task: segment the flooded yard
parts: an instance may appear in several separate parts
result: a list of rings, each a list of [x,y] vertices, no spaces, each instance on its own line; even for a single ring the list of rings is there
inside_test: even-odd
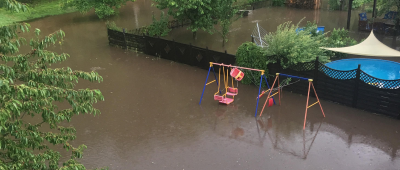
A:
[[[386,169],[395,170],[400,168],[400,121],[322,100],[326,118],[322,116],[318,107],[309,108],[305,132],[302,130],[307,97],[284,91],[281,105],[267,108],[260,120],[254,117],[258,90],[256,86],[239,84],[239,94],[232,105],[221,105],[212,98],[217,88],[215,83],[207,87],[202,103],[198,105],[207,72],[197,68],[146,55],[108,46],[105,22],[98,20],[94,14],[83,15],[78,12],[64,15],[44,18],[30,22],[32,28],[40,28],[45,35],[61,28],[66,33],[65,44],[61,47],[57,47],[55,51],[68,53],[72,56],[60,66],[68,66],[73,69],[87,71],[96,70],[104,79],[104,83],[96,84],[80,82],[77,88],[87,87],[100,89],[106,99],[95,106],[103,112],[100,116],[82,115],[74,117],[71,123],[77,130],[77,138],[72,144],[84,144],[88,146],[81,161],[88,168],[107,166],[111,169],[180,169],[189,170],[222,169],[232,170],[237,169],[344,169],[363,170]],[[343,11],[315,11],[275,7],[254,10],[248,17],[238,20],[233,24],[228,43],[222,48],[222,38],[215,34],[211,35],[200,31],[196,40],[192,40],[192,34],[184,28],[174,29],[168,39],[222,51],[227,48],[228,53],[234,54],[241,43],[251,40],[250,35],[257,21],[266,31],[275,31],[277,26],[285,21],[297,22],[304,17],[308,20],[317,20],[318,25],[326,26],[326,30],[345,26],[347,13]],[[150,7],[151,1],[139,0],[122,8],[120,16],[111,19],[119,25],[131,29],[151,23],[151,11],[157,9]],[[369,33],[357,33],[356,13],[352,21],[352,36],[359,39],[365,38]],[[265,102],[265,96],[260,102]]]

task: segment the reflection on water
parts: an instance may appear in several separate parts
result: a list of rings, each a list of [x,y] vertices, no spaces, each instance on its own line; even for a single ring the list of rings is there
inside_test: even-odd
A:
[[[306,135],[306,131],[303,131],[302,134],[292,134],[297,136],[295,138],[299,138],[298,136],[302,136],[302,142],[297,141],[298,140],[293,141],[289,141],[285,140],[285,138],[280,136],[280,131],[277,129],[280,127],[276,127],[275,130],[270,130],[272,127],[272,122],[273,122],[271,117],[269,117],[266,122],[267,126],[265,126],[265,124],[263,120],[263,118],[258,119],[258,124],[260,124],[261,125],[256,127],[258,128],[259,127],[264,131],[264,135],[268,134],[269,139],[274,148],[282,153],[288,154],[302,159],[307,159],[307,156],[310,151],[319,131],[320,128],[323,122],[323,118],[321,121],[315,133],[313,135],[313,130],[309,131]],[[303,147],[301,148],[298,144],[300,144],[302,143]],[[278,126],[281,122],[277,122]],[[303,151],[298,151],[300,150],[300,147]]]
[[[60,28],[66,32],[65,45],[61,48],[54,48],[55,51],[68,53],[72,56],[65,63],[56,65],[62,67],[69,66],[75,69],[87,71],[96,70],[104,77],[104,83],[96,84],[83,82],[78,84],[77,88],[100,88],[106,100],[96,105],[102,112],[101,116],[82,115],[75,117],[71,123],[77,130],[77,138],[72,144],[84,144],[88,147],[81,162],[89,168],[107,166],[113,169],[256,169],[320,169],[393,169],[400,167],[399,151],[400,143],[400,128],[398,120],[387,118],[325,101],[321,101],[327,116],[323,121],[318,107],[310,108],[307,119],[306,129],[303,134],[304,108],[306,97],[286,92],[281,106],[272,106],[267,109],[258,121],[254,116],[258,87],[239,84],[240,92],[232,105],[222,105],[212,99],[215,87],[207,88],[200,108],[198,104],[207,71],[181,64],[117,48],[109,47],[104,22],[99,20],[92,14],[84,15],[74,13],[58,16],[50,17],[30,22],[32,28],[41,28],[43,34],[49,34]],[[309,19],[313,19],[314,15],[319,15],[320,25],[324,25],[329,29],[345,25],[344,12],[322,10],[317,14],[313,11],[278,7],[255,10],[249,17],[240,19],[234,23],[227,47],[229,53],[234,53],[237,47],[246,40],[250,41],[250,33],[254,27],[250,22],[259,19],[261,26],[269,31],[276,29],[277,25],[287,20],[297,21],[305,16]],[[139,0],[122,8],[120,17],[111,18],[119,25],[130,28],[151,23],[151,0]],[[213,49],[222,49],[218,36],[199,32],[197,40],[191,40],[191,33],[181,28],[172,31],[172,36],[182,42],[192,42],[199,46],[208,46]],[[294,155],[303,159],[293,159]],[[60,149],[63,154],[67,153]]]

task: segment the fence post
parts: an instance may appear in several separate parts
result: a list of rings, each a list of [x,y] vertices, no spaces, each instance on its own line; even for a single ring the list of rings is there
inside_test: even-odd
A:
[[[110,30],[111,29],[107,28],[107,33],[109,44],[110,45],[111,45],[110,36],[109,34]]]
[[[192,48],[193,48],[191,43],[189,43],[189,56],[191,60],[191,65],[193,66],[195,63],[195,58],[192,54]]]
[[[251,42],[254,42],[254,38],[252,34],[251,37]]]
[[[315,88],[317,89],[318,79],[319,65],[319,57],[316,57],[314,69],[314,74],[313,83]]]
[[[356,72],[355,85],[354,89],[353,102],[353,107],[356,107],[357,105],[358,95],[359,83],[361,80],[360,81],[361,69],[361,64],[359,64]]]
[[[282,73],[281,72],[283,69],[281,65],[281,61],[282,60],[278,59],[277,64],[278,65],[277,69],[278,73]]]
[[[157,48],[156,43],[154,46],[157,54],[160,55],[157,57],[163,58],[162,54],[162,50],[164,49],[160,48]],[[157,38],[156,42],[159,44],[161,44],[161,40],[159,36],[157,36]],[[162,46],[160,45],[159,45],[160,47]]]
[[[176,48],[176,44],[174,40],[173,38],[171,47],[170,51],[172,51],[174,61],[177,62],[180,60],[176,57],[178,57],[177,52],[178,50]]]
[[[126,38],[125,33],[125,28],[123,28],[123,33],[124,39],[125,49],[128,49]]]

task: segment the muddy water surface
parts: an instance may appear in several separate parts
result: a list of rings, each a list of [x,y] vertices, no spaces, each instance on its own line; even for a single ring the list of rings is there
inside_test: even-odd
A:
[[[309,111],[305,132],[302,130],[306,100],[305,96],[284,92],[281,106],[274,106],[266,109],[261,119],[255,119],[254,114],[258,89],[254,86],[239,85],[239,94],[231,106],[220,105],[211,97],[217,89],[216,84],[208,85],[201,106],[198,104],[207,72],[197,68],[108,46],[106,31],[104,21],[100,21],[92,14],[84,15],[74,13],[32,21],[30,26],[41,28],[44,35],[59,29],[65,30],[66,36],[64,46],[55,50],[69,53],[72,57],[61,65],[84,71],[96,70],[103,76],[104,82],[100,84],[80,82],[78,87],[100,88],[106,100],[96,105],[102,112],[101,116],[82,115],[75,117],[71,123],[77,128],[77,139],[72,143],[76,145],[85,143],[88,147],[81,161],[89,168],[107,166],[113,169],[183,169],[191,170],[218,169],[355,169],[400,169],[400,121],[325,101],[321,101],[327,118],[323,117],[318,107],[312,107]],[[240,44],[248,39],[257,19],[266,30],[273,30],[278,24],[288,20],[298,21],[305,16],[309,19],[319,16],[318,22],[330,29],[336,26],[344,27],[343,12],[321,12],[314,16],[315,11],[281,8],[266,8],[253,11],[251,15],[235,22],[230,39],[226,46],[229,53],[233,53]],[[151,13],[150,1],[139,0],[122,8],[120,17],[113,18],[117,23],[132,28],[150,23]],[[182,28],[173,30],[172,36],[177,40],[202,46],[208,46],[212,49],[223,50],[218,37],[199,32],[197,40],[191,40],[191,33]]]

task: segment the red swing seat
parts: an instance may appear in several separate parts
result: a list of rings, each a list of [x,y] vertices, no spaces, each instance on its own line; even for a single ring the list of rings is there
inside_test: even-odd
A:
[[[238,89],[236,88],[228,87],[227,91],[227,95],[234,96],[238,94]]]
[[[220,103],[227,104],[227,105],[233,102],[235,100],[231,98],[226,98],[226,97],[222,100],[218,102]]]
[[[214,100],[220,101],[224,99],[224,97],[219,95],[214,95]]]
[[[241,81],[243,79],[244,75],[244,73],[238,69],[236,68],[235,68],[231,70],[230,75],[236,79],[237,81]]]

